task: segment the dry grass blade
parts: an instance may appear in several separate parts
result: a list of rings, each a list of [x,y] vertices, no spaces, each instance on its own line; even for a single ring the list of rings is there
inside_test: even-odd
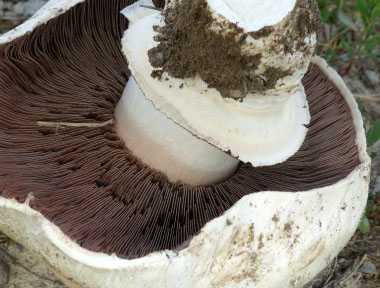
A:
[[[322,288],[357,288],[362,277],[362,275],[359,271],[359,269],[364,262],[368,257],[366,253],[364,256],[360,257],[360,256],[355,259],[353,263],[345,272],[345,273],[333,281],[329,283],[325,282],[325,284]],[[334,271],[333,269],[332,273],[333,275]],[[332,278],[330,276],[328,280]]]
[[[81,127],[94,128],[98,128],[113,124],[114,122],[112,119],[102,123],[77,123],[57,122],[51,122],[39,121],[37,122],[37,126],[44,127],[51,127],[55,128],[64,127]]]
[[[355,94],[354,97],[363,101],[370,102],[380,102],[380,94],[371,94],[367,95],[363,94]]]
[[[330,273],[323,286],[323,288],[325,288],[329,287],[329,283],[335,272],[337,266],[338,260],[337,256],[334,261],[334,265],[333,268],[332,268]]]

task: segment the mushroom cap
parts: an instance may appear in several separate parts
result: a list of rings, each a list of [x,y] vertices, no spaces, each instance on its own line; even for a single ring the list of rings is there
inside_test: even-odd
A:
[[[291,85],[286,85],[270,91],[262,98],[263,93],[259,94],[249,94],[242,102],[229,98],[222,98],[217,90],[209,87],[200,77],[181,79],[173,78],[164,73],[161,80],[150,76],[154,69],[148,59],[148,51],[158,44],[152,39],[158,34],[152,28],[156,25],[160,25],[162,19],[159,12],[139,6],[152,1],[136,2],[122,12],[131,22],[123,38],[123,51],[129,61],[129,67],[137,82],[147,98],[153,102],[154,106],[169,118],[195,135],[246,163],[250,163],[255,166],[273,165],[284,161],[299,150],[307,132],[306,125],[311,121],[304,89],[300,81],[308,66],[313,50],[305,57],[303,53],[295,53],[285,58],[279,54],[280,63],[295,63],[302,62],[301,69],[297,69],[297,76],[291,76]],[[268,36],[271,44],[276,36]],[[260,52],[266,47],[260,45]]]
[[[0,113],[0,229],[44,259],[64,281],[74,287],[146,287],[152,286],[175,287],[244,287],[248,285],[259,287],[296,287],[309,280],[333,258],[354,233],[366,203],[370,166],[362,120],[355,101],[339,76],[321,59],[315,58],[303,82],[309,102],[312,117],[304,144],[298,152],[286,162],[270,167],[255,168],[242,163],[235,175],[223,183],[205,187],[192,187],[169,183],[163,176],[139,163],[120,142],[111,125],[101,126],[91,129],[87,127],[37,127],[36,121],[101,122],[108,121],[128,79],[127,64],[122,55],[119,41],[126,25],[122,17],[114,17],[128,1],[93,0],[82,3],[44,25],[36,27],[33,32],[0,47],[0,107],[7,108]],[[146,216],[157,210],[162,214],[146,224]],[[104,25],[89,25],[95,19]],[[136,247],[128,246],[132,238]],[[72,41],[67,41],[67,35],[73,35]],[[167,239],[170,243],[163,243],[158,239]],[[61,49],[52,49],[57,42]],[[75,20],[78,25],[67,25]],[[135,204],[146,205],[137,209]],[[46,35],[54,35],[50,41]],[[157,233],[149,234],[154,228]]]

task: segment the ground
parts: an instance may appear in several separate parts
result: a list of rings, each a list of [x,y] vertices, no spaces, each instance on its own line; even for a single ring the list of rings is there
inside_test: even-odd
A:
[[[372,161],[372,166],[370,190],[370,206],[367,214],[371,229],[370,233],[363,234],[358,230],[348,244],[325,270],[320,273],[312,282],[304,286],[304,288],[380,288],[380,193],[380,141],[368,150],[370,155],[378,154]],[[19,288],[30,288],[43,287],[52,288],[65,287],[44,264],[37,260],[35,256],[20,245],[0,233],[0,287]],[[361,100],[364,109],[363,114],[365,125],[368,130],[376,120],[380,118],[380,73],[378,63],[372,60],[363,59],[361,65],[352,69],[343,79],[357,98]],[[21,23],[31,15],[43,4],[45,0],[4,1],[0,0],[0,34]],[[333,64],[338,71],[342,70],[343,63],[337,63]]]

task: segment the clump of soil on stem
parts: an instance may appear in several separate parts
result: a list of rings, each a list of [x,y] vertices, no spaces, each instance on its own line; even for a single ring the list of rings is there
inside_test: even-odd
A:
[[[257,76],[250,74],[256,70],[261,61],[261,54],[249,55],[242,55],[241,48],[245,40],[246,36],[242,29],[232,23],[228,23],[228,33],[218,33],[209,28],[215,22],[205,0],[183,0],[170,7],[164,12],[166,26],[162,27],[154,27],[155,31],[159,33],[155,40],[159,42],[158,46],[150,50],[148,54],[153,67],[159,68],[152,73],[152,77],[159,77],[166,71],[170,76],[183,79],[193,77],[198,74],[207,83],[210,88],[215,88],[225,97],[242,98],[250,91],[261,91],[266,89],[263,80]]]
[[[288,25],[291,27],[287,31],[283,38],[285,50],[285,53],[289,53],[293,54],[295,50],[301,51],[305,53],[309,53],[308,49],[311,48],[304,42],[304,38],[314,33],[318,34],[322,26],[322,18],[321,20],[318,4],[313,0],[297,0],[295,8],[288,16]]]
[[[198,74],[209,87],[217,89],[223,97],[242,99],[249,93],[261,92],[275,88],[278,80],[292,74],[292,71],[268,66],[262,74],[255,73],[262,60],[262,53],[247,55],[242,52],[242,47],[249,35],[256,39],[267,37],[275,30],[273,26],[267,26],[257,31],[246,33],[241,28],[225,19],[223,23],[219,23],[220,31],[211,28],[217,25],[205,0],[183,0],[175,3],[167,8],[164,12],[165,26],[155,26],[154,30],[159,34],[154,38],[159,44],[148,52],[150,63],[155,69],[152,73],[152,77],[160,79],[165,71],[172,77],[181,79],[194,77]],[[293,53],[294,49],[302,50],[309,47],[302,41],[305,36],[315,32],[320,25],[319,10],[314,0],[298,0],[294,9],[287,17],[288,26],[286,35],[280,39],[279,46],[287,53]]]

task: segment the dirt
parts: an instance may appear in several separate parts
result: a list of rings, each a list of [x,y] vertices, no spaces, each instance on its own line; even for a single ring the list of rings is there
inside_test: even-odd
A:
[[[256,75],[252,72],[257,69],[261,62],[262,55],[259,53],[251,55],[245,55],[240,52],[248,36],[244,31],[235,24],[226,21],[221,25],[223,33],[212,31],[211,27],[216,23],[212,17],[205,0],[183,0],[180,4],[176,4],[164,12],[165,26],[161,27],[156,26],[155,30],[159,35],[154,39],[159,43],[157,47],[151,49],[148,54],[152,66],[158,69],[153,71],[152,76],[159,79],[165,71],[172,77],[183,79],[199,75],[208,85],[208,87],[217,89],[223,97],[242,99],[249,93],[273,89],[278,80],[289,75],[292,71],[272,68],[268,68],[262,75]],[[266,37],[273,31],[273,27],[266,27],[252,34],[255,39]]]
[[[287,39],[291,39],[290,43],[294,43],[297,51],[302,51],[306,55],[310,53],[309,51],[311,48],[303,41],[299,41],[299,39],[303,39],[309,35],[313,33],[318,34],[321,28],[322,24],[322,19],[321,19],[318,6],[314,0],[298,0],[297,3],[298,8],[303,12],[296,13],[294,10],[291,14],[292,22],[293,28],[289,30],[286,36]],[[296,33],[291,33],[292,31],[296,31]]]
[[[155,78],[161,78],[164,72],[175,78],[189,78],[199,75],[208,87],[217,89],[223,97],[242,99],[248,94],[273,89],[278,80],[292,74],[291,70],[283,70],[279,68],[266,67],[265,71],[259,75],[254,72],[261,63],[262,57],[260,53],[249,55],[241,54],[242,48],[249,34],[255,39],[268,37],[274,30],[274,26],[267,26],[255,32],[246,33],[235,24],[226,21],[217,24],[213,18],[205,0],[184,0],[180,3],[177,3],[163,12],[165,23],[164,27],[157,26],[153,28],[159,34],[154,38],[159,44],[148,52],[150,62],[155,69],[151,76]],[[285,53],[293,53],[297,50],[307,54],[311,48],[303,41],[306,36],[318,31],[321,24],[318,7],[314,0],[298,0],[294,9],[286,18],[288,27],[285,33],[278,38],[279,44],[273,48],[273,53],[278,53],[277,49],[283,49]],[[222,32],[216,32],[211,29],[214,25],[218,25]]]
[[[251,36],[255,39],[257,40],[264,37],[268,37],[274,30],[273,26],[266,26],[257,31],[248,33]]]
[[[314,33],[318,34],[322,26],[322,19],[321,19],[318,6],[314,0],[297,0],[296,5],[292,12],[286,17],[286,24],[289,28],[286,29],[285,33],[278,35],[278,39],[279,47],[272,47],[273,53],[281,53],[283,48],[285,54],[292,54],[296,51],[300,51],[306,56],[310,54],[312,48],[304,42],[304,38]]]
[[[317,3],[313,0],[297,0],[296,8],[291,12],[290,17],[294,19],[292,23],[293,27],[291,30],[296,32],[300,38],[304,38],[313,33],[318,33],[321,28],[322,21]],[[297,8],[303,11],[301,13],[297,12]]]
[[[159,43],[157,47],[149,51],[150,60],[153,67],[162,69],[157,69],[160,73],[167,72],[170,76],[183,79],[193,77],[198,74],[211,88],[216,88],[224,97],[241,98],[241,94],[247,94],[246,90],[251,90],[251,87],[247,87],[247,82],[259,90],[264,89],[262,80],[256,77],[250,81],[248,75],[248,70],[252,71],[256,70],[261,61],[261,54],[246,56],[240,53],[245,37],[242,29],[235,24],[231,23],[226,24],[229,30],[228,33],[223,34],[214,32],[209,29],[214,21],[207,7],[205,0],[184,0],[181,4],[177,4],[164,12],[166,26],[162,27],[155,27],[156,32],[161,33],[155,38]],[[234,90],[241,91],[241,93],[231,92]],[[157,72],[155,72],[154,76],[157,76]]]

